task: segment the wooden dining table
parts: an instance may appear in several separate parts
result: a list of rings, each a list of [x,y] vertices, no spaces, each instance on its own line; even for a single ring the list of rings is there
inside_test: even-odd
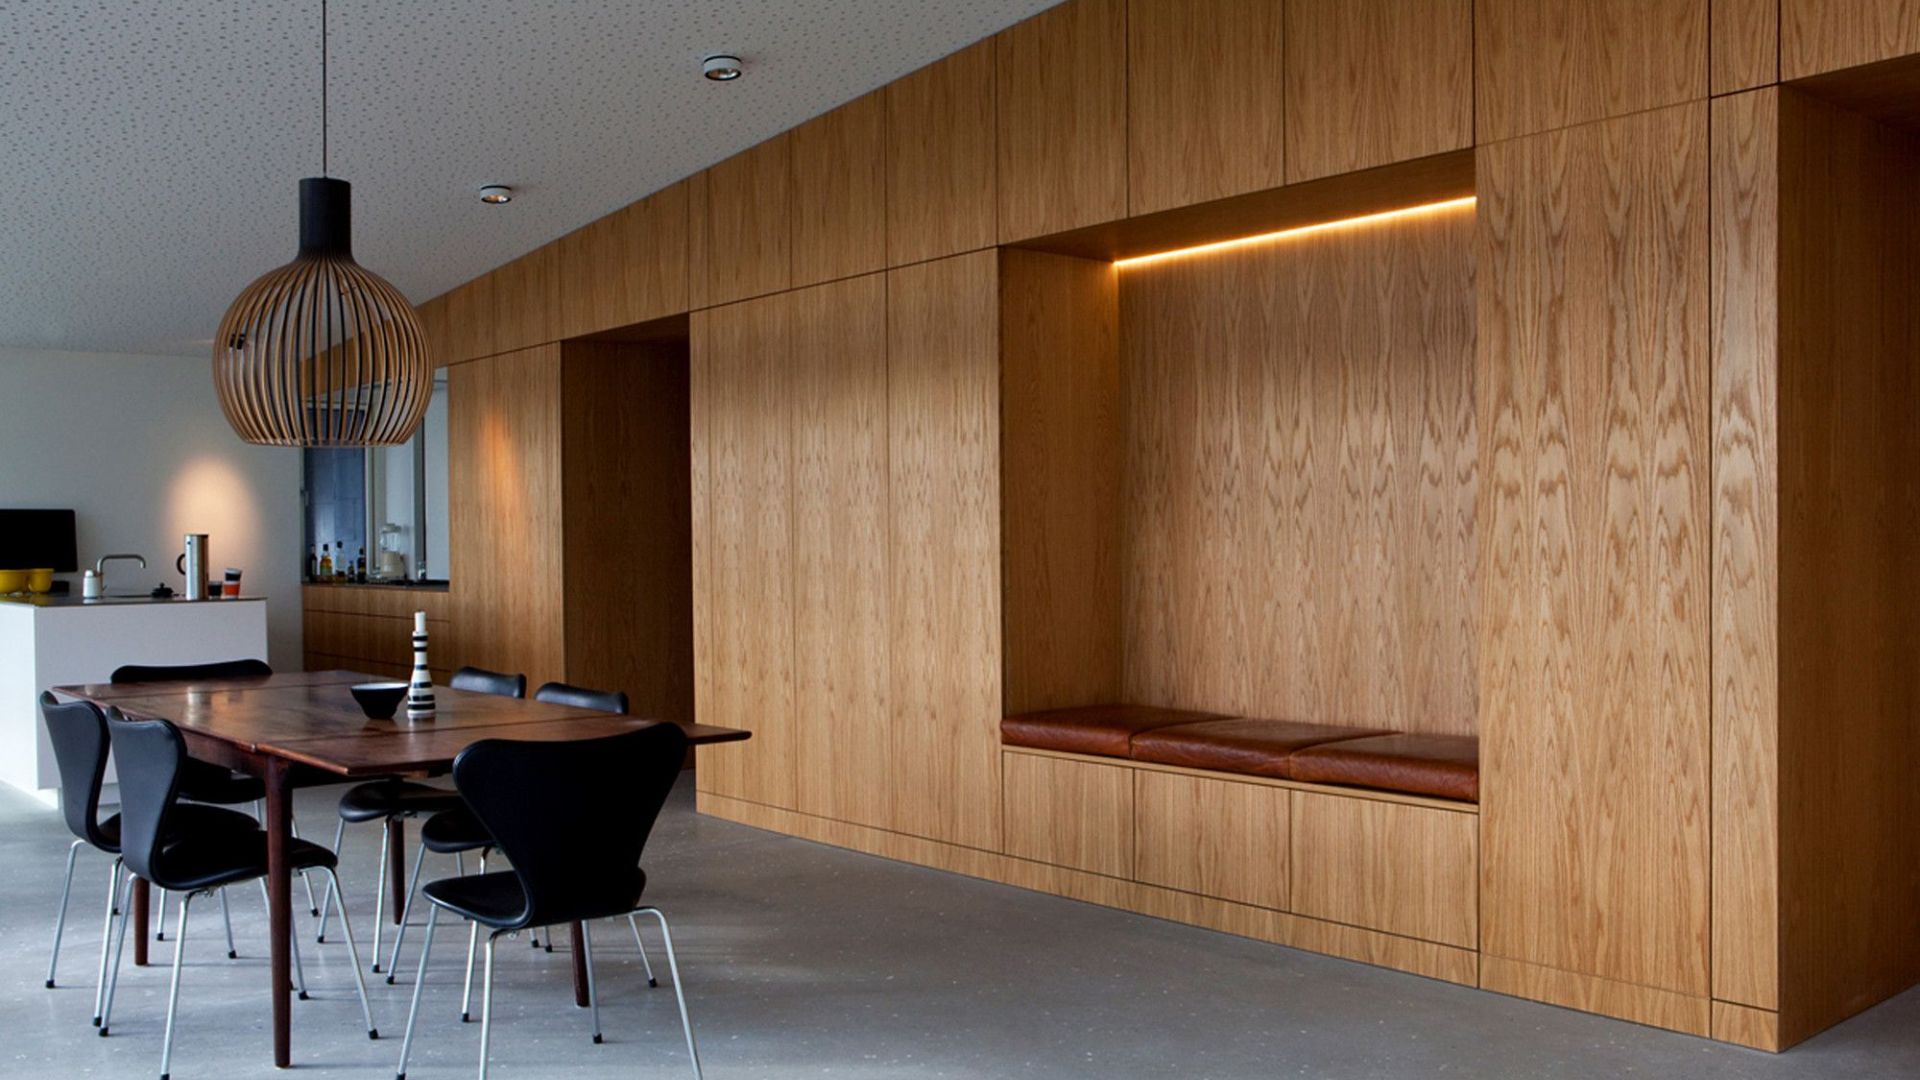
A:
[[[290,1066],[292,887],[287,859],[291,828],[291,792],[299,787],[394,775],[423,776],[445,773],[461,750],[480,740],[566,741],[612,735],[660,722],[588,709],[435,687],[436,717],[410,722],[401,713],[391,720],[368,719],[348,690],[352,684],[387,680],[352,671],[320,671],[245,678],[137,684],[95,684],[55,687],[55,695],[115,707],[131,718],[170,720],[182,733],[189,755],[257,777],[264,783],[271,941],[270,969],[275,1066]],[[682,723],[692,746],[749,739],[748,730]],[[147,883],[136,880],[131,932],[136,938],[136,962],[144,960]],[[573,926],[576,1002],[584,1006],[586,979],[580,926]]]

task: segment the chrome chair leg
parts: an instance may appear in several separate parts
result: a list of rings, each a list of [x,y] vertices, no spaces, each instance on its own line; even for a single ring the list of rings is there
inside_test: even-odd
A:
[[[317,943],[324,943],[327,923],[331,904],[339,894],[336,876],[330,877],[322,896],[322,900],[318,914],[319,918],[317,937]],[[337,825],[332,850],[337,859],[344,833],[345,820],[341,819]],[[342,900],[340,909],[344,910],[344,904]]]
[[[372,945],[373,973],[380,974],[379,959],[385,914],[384,907],[389,857],[389,847],[393,831],[390,825],[383,824],[378,873],[376,887],[375,930]]]
[[[478,923],[470,921],[469,939],[465,969],[464,986],[461,1007],[461,1020],[463,1024],[470,1021],[470,1005],[477,939]],[[483,875],[487,872],[488,854],[484,848],[480,860],[480,871]]]
[[[582,958],[585,966],[588,1000],[592,1025],[592,1040],[595,1045],[602,1044],[603,1040],[597,1002],[597,991],[593,961],[591,939],[591,923],[583,921],[581,925]]]
[[[309,871],[301,870],[300,875],[309,904],[310,916],[318,917],[320,913],[315,897]],[[290,815],[288,823],[291,837],[296,840],[300,838],[297,822]],[[264,817],[262,821],[264,826]]]
[[[180,915],[176,928],[174,963],[170,986],[160,1072],[160,1080],[169,1080],[171,1047],[173,1041],[190,905],[194,893],[188,892],[183,894],[180,904]]]
[[[482,1014],[480,1049],[479,1080],[486,1080],[490,1047],[491,1003],[494,979],[494,958],[497,935],[490,934],[485,949],[485,969],[483,981]]]
[[[102,1037],[109,1036],[111,1016],[128,928],[133,921],[129,909],[134,875],[128,870],[121,875],[119,908],[122,914],[114,938],[112,955],[104,986],[104,996],[98,1033]]]
[[[418,889],[427,849],[424,844],[418,844],[415,863],[409,880],[406,899],[402,912],[402,918],[396,930],[391,956],[387,967],[386,982],[390,985],[394,983],[399,956],[415,896]],[[379,971],[376,955],[375,973]]]
[[[647,951],[634,915],[629,914],[628,918],[643,964],[650,988],[657,988],[659,984],[651,966]]]
[[[372,1016],[364,975],[362,971],[356,945],[345,908],[342,903],[340,910],[342,932],[346,938],[351,965],[353,970],[370,1040],[378,1040],[378,1031]],[[330,882],[334,895],[338,896],[337,876],[333,868],[325,868],[330,879],[335,879]]]
[[[159,888],[156,895],[157,909],[155,920],[155,941],[166,941],[165,931],[169,892],[166,888]]]
[[[218,892],[221,905],[227,943],[227,955],[229,959],[237,959],[237,953],[232,930],[230,908],[226,891],[223,887]]]
[[[668,960],[671,980],[673,984],[689,1052],[695,1080],[702,1080],[702,1074],[695,1037],[688,1012],[683,988],[677,966],[677,960],[666,918],[660,910],[650,906],[639,909],[638,913],[650,914],[659,922]]]
[[[70,844],[66,866],[61,899],[57,914],[52,949],[45,981],[45,988],[54,989],[56,970],[70,896],[76,858],[79,847],[86,841],[77,839]]]
[[[411,997],[411,1003],[395,1080],[405,1080],[407,1064],[418,1015],[425,975],[437,924],[438,905],[430,905],[415,984]]]
[[[103,929],[102,943],[92,1020],[93,1027],[101,1026],[108,975],[108,968],[115,918],[118,913],[119,880],[122,866],[121,858],[116,857],[110,866],[109,885]]]

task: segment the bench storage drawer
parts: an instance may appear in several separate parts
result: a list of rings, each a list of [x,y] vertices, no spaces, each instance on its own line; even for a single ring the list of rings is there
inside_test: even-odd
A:
[[[1471,949],[1477,948],[1477,859],[1478,819],[1476,814],[1365,798],[1296,791],[1292,791],[1291,909],[1305,916]]]
[[[1286,910],[1288,897],[1290,791],[1276,786],[1144,769],[1135,770],[1135,862],[1137,879],[1145,883],[1277,910]]]
[[[1008,855],[1129,880],[1133,873],[1134,793],[1131,768],[1043,755],[1009,751],[1003,753],[1003,826]]]

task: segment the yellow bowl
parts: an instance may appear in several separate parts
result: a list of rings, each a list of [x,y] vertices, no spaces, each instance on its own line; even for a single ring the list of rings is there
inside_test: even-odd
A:
[[[26,588],[28,577],[28,572],[24,570],[0,570],[0,593],[14,593],[22,591]]]
[[[51,591],[54,579],[54,571],[50,568],[37,568],[27,571],[28,577],[26,587],[29,592],[43,594]]]

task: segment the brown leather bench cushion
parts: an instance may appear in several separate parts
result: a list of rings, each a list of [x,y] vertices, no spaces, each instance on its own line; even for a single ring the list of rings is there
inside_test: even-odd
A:
[[[1130,742],[1136,734],[1164,727],[1220,718],[1219,714],[1133,705],[1108,705],[1051,710],[1005,717],[1001,723],[1003,742],[1008,745],[1123,758],[1128,757]]]
[[[1300,750],[1291,757],[1292,779],[1379,789],[1478,803],[1478,740],[1472,736],[1396,734],[1325,743]]]
[[[1381,729],[1357,728],[1268,719],[1242,718],[1200,721],[1145,731],[1133,737],[1131,755],[1133,759],[1163,764],[1286,779],[1296,778],[1290,763],[1297,751],[1319,744],[1384,733]]]

